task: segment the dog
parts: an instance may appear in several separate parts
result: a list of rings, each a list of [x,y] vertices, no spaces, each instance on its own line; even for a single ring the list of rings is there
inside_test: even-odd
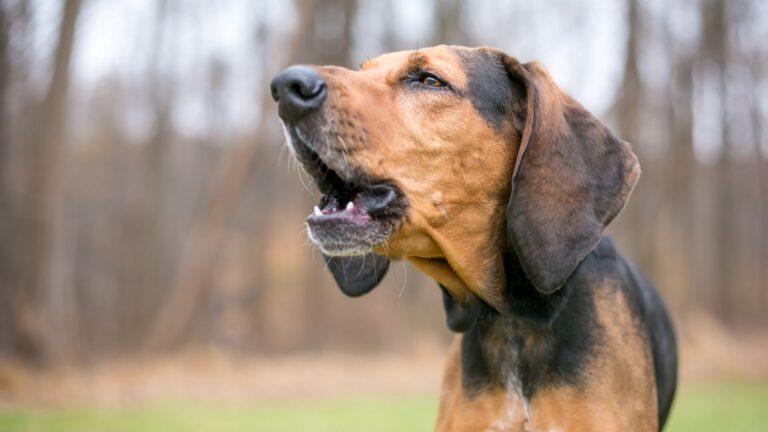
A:
[[[383,278],[391,260],[405,260],[437,281],[442,292],[448,328],[456,332],[443,380],[436,431],[657,431],[665,424],[676,389],[677,351],[673,326],[657,290],[623,258],[602,231],[623,208],[641,172],[631,147],[557,86],[542,65],[522,62],[491,47],[472,48],[445,46],[390,53],[364,62],[357,71],[335,66],[291,66],[276,76],[270,84],[290,150],[324,195],[306,221],[309,236],[327,258],[329,270],[344,293],[355,297],[371,291]]]

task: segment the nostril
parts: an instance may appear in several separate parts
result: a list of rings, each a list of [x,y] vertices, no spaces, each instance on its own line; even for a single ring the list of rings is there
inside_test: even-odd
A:
[[[289,91],[294,94],[305,100],[309,100],[313,99],[319,95],[325,88],[325,84],[319,80],[314,81],[300,81],[293,84],[289,87]]]
[[[303,98],[304,98],[304,92],[302,88],[302,85],[298,82],[293,82],[288,88],[289,92],[293,94],[297,95]]]
[[[283,71],[274,78],[270,88],[273,99],[279,103],[278,112],[283,120],[292,122],[300,119],[321,107],[326,97],[326,84],[321,75],[311,68],[300,66],[293,66]]]

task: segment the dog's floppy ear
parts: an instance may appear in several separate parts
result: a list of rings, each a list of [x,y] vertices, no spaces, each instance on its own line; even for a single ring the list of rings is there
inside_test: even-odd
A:
[[[507,210],[507,224],[509,239],[526,274],[540,292],[549,294],[562,287],[576,267],[597,244],[603,230],[624,206],[640,174],[639,162],[627,143],[618,139],[598,120],[577,102],[560,90],[542,67],[535,63],[521,64],[511,57],[505,57],[504,61],[513,86],[513,111],[516,126],[521,129],[521,139],[512,175],[511,194]]]
[[[379,284],[387,272],[389,265],[389,259],[383,256],[370,253],[365,255],[359,256],[340,257],[336,256],[324,256],[326,260],[328,268],[343,293],[351,297],[357,297],[369,292]]]

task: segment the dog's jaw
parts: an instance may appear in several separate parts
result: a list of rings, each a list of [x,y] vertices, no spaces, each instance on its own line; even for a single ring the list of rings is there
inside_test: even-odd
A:
[[[354,256],[367,254],[377,245],[384,243],[399,224],[407,208],[407,201],[402,193],[391,183],[381,180],[375,180],[366,175],[361,175],[355,167],[346,160],[346,154],[338,155],[327,145],[320,145],[316,142],[318,134],[302,134],[299,126],[283,124],[288,144],[293,154],[315,181],[323,196],[306,220],[307,233],[310,240],[328,256]],[[321,126],[323,140],[329,140],[333,136],[337,136],[341,139],[337,132]]]

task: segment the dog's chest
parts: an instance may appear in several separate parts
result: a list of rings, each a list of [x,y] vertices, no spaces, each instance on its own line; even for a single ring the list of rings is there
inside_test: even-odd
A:
[[[489,424],[483,430],[487,432],[526,432],[530,429],[526,428],[529,423],[529,410],[527,401],[521,395],[508,392],[503,402],[499,406],[500,410],[493,416],[488,417]]]
[[[486,345],[485,353],[486,359],[491,363],[498,374],[494,379],[501,386],[501,391],[495,395],[496,404],[492,404],[493,412],[486,413],[486,423],[480,430],[491,432],[530,432],[531,416],[530,405],[529,401],[525,396],[520,370],[521,353],[522,349],[520,338],[515,337],[515,333],[508,332],[503,327],[508,326],[508,323],[501,323],[495,328],[490,329],[488,341],[495,347],[491,349]]]

